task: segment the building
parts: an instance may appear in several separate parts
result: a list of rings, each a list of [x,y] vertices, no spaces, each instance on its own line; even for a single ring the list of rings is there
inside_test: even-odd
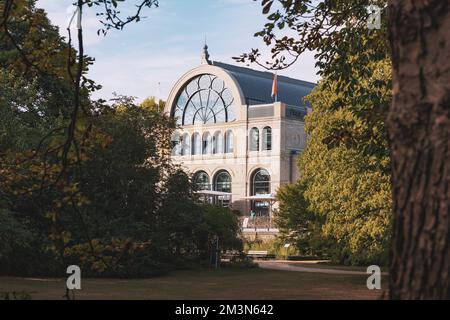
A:
[[[314,87],[313,83],[281,76],[277,77],[277,97],[272,96],[274,74],[211,61],[205,45],[201,65],[187,72],[176,82],[167,101],[166,112],[177,119],[180,130],[176,132],[174,139],[177,143],[173,150],[173,159],[194,175],[194,179],[200,194],[212,201],[218,201],[242,212],[244,216],[256,215],[259,220],[271,224],[271,208],[274,203],[274,194],[280,186],[295,182],[299,176],[296,164],[296,157],[305,146],[304,117],[309,109],[302,100]]]

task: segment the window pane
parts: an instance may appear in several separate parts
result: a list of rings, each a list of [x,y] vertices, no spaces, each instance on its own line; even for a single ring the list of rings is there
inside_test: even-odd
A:
[[[254,174],[252,184],[252,195],[270,194],[271,190],[270,185],[270,177],[269,173],[265,170],[264,169],[260,169]]]
[[[250,134],[250,151],[259,151],[259,130],[256,128],[252,128]]]
[[[226,88],[224,81],[213,75],[205,74],[191,80],[184,88],[178,99],[173,111],[173,116],[178,118],[178,123],[182,125],[204,124],[211,123],[220,123],[234,121],[236,113],[234,103],[234,98],[230,89]]]
[[[234,135],[232,131],[228,131],[226,134],[226,147],[225,145],[226,151],[224,152],[229,153],[233,153],[234,151]]]
[[[197,155],[201,154],[201,141],[200,136],[198,133],[194,133],[192,140],[192,153],[193,155]]]
[[[210,190],[210,181],[209,176],[206,172],[202,171],[200,171],[194,175],[194,183],[196,187],[196,189],[200,191],[203,190]]]
[[[268,172],[263,169],[259,169],[254,173],[252,181],[252,189],[251,191],[252,195],[265,195],[271,193],[270,176]],[[256,211],[257,216],[267,216],[269,213],[269,209],[270,203],[266,201],[260,201],[256,200],[252,202],[252,210]]]
[[[221,132],[216,132],[214,136],[213,143],[213,153],[215,154],[219,154],[223,153],[224,149],[223,148],[223,137]]]
[[[191,140],[188,134],[184,134],[181,142],[182,146],[181,147],[181,155],[185,156],[191,154]]]
[[[203,154],[211,154],[212,148],[212,140],[211,136],[208,132],[203,135]]]
[[[272,129],[269,127],[265,127],[263,133],[263,150],[272,150]]]
[[[215,189],[216,191],[223,192],[231,193],[232,189],[231,185],[232,181],[231,177],[229,173],[225,171],[223,171],[219,173],[216,178]]]

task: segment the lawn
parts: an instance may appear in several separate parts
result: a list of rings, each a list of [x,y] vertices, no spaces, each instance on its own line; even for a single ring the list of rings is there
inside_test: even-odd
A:
[[[82,290],[76,293],[76,299],[165,299],[235,299],[240,300],[253,299],[378,299],[382,292],[374,290],[368,290],[366,286],[366,277],[362,275],[333,275],[314,273],[292,272],[257,269],[243,269],[231,268],[218,270],[198,270],[178,271],[166,276],[147,279],[82,279]],[[24,291],[30,293],[32,299],[61,299],[65,289],[65,281],[61,279],[47,279],[0,277],[0,292]]]

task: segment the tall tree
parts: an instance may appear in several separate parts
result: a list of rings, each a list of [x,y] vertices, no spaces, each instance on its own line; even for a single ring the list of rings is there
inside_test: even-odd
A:
[[[393,101],[388,120],[388,124],[392,153],[392,174],[395,226],[392,250],[390,297],[396,299],[450,299],[450,31],[450,3],[446,1],[404,1],[390,1],[389,10],[390,36],[393,66]]]
[[[297,194],[303,190],[303,197],[307,204],[307,213],[286,201],[296,201],[287,196],[280,207],[280,217],[296,215],[308,216],[308,211],[315,216],[315,223],[309,226],[313,229],[305,231],[313,241],[319,236],[327,243],[333,243],[327,254],[339,262],[353,264],[373,263],[386,264],[390,229],[390,212],[389,157],[387,137],[384,122],[391,97],[390,93],[391,83],[389,49],[385,28],[371,32],[366,27],[367,9],[362,5],[352,10],[359,1],[333,1],[322,3],[316,7],[309,5],[308,1],[281,2],[285,7],[276,6],[273,1],[274,9],[264,8],[270,21],[259,35],[263,36],[267,43],[271,43],[274,61],[265,66],[271,68],[286,68],[296,61],[305,49],[316,49],[319,70],[324,77],[307,99],[312,104],[313,112],[304,119],[309,139],[305,150],[299,158],[301,176],[300,183],[295,186]],[[280,36],[279,29],[290,28],[299,32],[299,36],[292,38]],[[255,50],[240,59],[258,62],[259,53]],[[295,220],[283,219],[291,227],[296,229]],[[315,16],[308,20],[307,15]]]
[[[104,34],[110,29],[123,29],[128,23],[140,21],[143,9],[158,5],[156,0],[140,0],[134,14],[125,18],[121,16],[118,1],[112,0],[76,0],[75,5],[80,22],[77,26],[78,51],[72,47],[71,29],[68,29],[68,43],[59,33],[57,27],[51,25],[44,11],[36,7],[36,0],[5,0],[0,2],[0,87],[1,91],[0,114],[8,116],[16,126],[1,124],[0,129],[0,178],[2,202],[15,212],[25,213],[37,219],[41,231],[52,229],[50,236],[64,261],[64,247],[69,237],[60,218],[67,206],[75,208],[83,205],[85,197],[81,194],[74,177],[74,171],[80,170],[80,164],[84,161],[94,142],[98,142],[98,130],[93,130],[93,118],[99,110],[105,108],[103,101],[93,102],[90,98],[90,93],[98,88],[87,76],[88,67],[93,61],[84,54],[82,20],[83,10],[95,5],[103,16]],[[10,90],[17,86],[21,92]],[[27,132],[18,132],[23,128],[28,128]],[[19,133],[14,139],[14,133]]]
[[[0,52],[0,120],[0,147],[0,242],[0,273],[19,275],[62,275],[70,264],[79,264],[85,274],[133,276],[145,276],[168,271],[176,265],[205,258],[213,240],[218,236],[224,249],[241,244],[237,238],[238,220],[229,210],[203,207],[196,204],[189,176],[170,161],[172,146],[171,137],[176,125],[174,121],[161,112],[165,102],[148,99],[139,106],[133,102],[133,98],[118,96],[109,105],[104,101],[91,101],[89,94],[93,88],[85,76],[89,59],[66,43],[47,19],[44,11],[36,8],[33,0],[7,0],[0,3],[0,48],[5,50]],[[96,1],[77,1],[78,9],[89,8],[89,4],[103,4],[106,8],[105,32],[112,28],[120,29],[130,22],[139,20],[139,13],[143,7],[154,5],[156,1],[142,0],[136,16],[121,19],[116,11],[117,1],[102,0]],[[47,41],[52,43],[53,52],[50,47],[35,45]],[[64,101],[55,101],[56,95],[67,96]],[[67,152],[66,164],[61,161],[63,150]],[[51,52],[55,59],[45,59]],[[77,33],[82,41],[82,30]]]
[[[341,94],[336,94],[336,87],[341,87],[341,83],[323,79],[308,97],[314,109],[305,119],[305,128],[309,137],[306,148],[299,158],[298,163],[301,174],[300,180],[305,187],[304,196],[308,204],[309,210],[319,217],[315,219],[322,222],[322,236],[333,243],[329,254],[334,259],[342,263],[357,264],[387,264],[388,248],[390,238],[391,206],[389,164],[389,156],[387,152],[387,139],[383,133],[384,126],[379,126],[356,113],[354,109],[365,109],[369,114],[380,107],[374,100],[387,104],[390,100],[389,72],[390,64],[387,60],[372,64],[373,71],[371,77],[361,77],[354,92],[368,91],[367,98],[360,95],[351,95],[344,90]],[[371,88],[375,82],[385,83],[378,91]],[[379,144],[374,143],[377,139]]]
[[[345,80],[351,71],[341,60],[346,58],[346,52],[349,45],[355,44],[355,34],[363,32],[369,35],[371,44],[388,47],[388,39],[392,51],[393,73],[393,101],[387,121],[392,155],[391,156],[394,211],[394,238],[391,255],[390,297],[394,299],[450,299],[450,258],[449,171],[450,91],[449,70],[450,5],[448,1],[437,0],[425,1],[403,1],[331,0],[318,1],[308,0],[261,0],[263,11],[269,20],[262,31],[257,33],[272,49],[274,62],[265,64],[259,62],[261,55],[257,49],[241,56],[238,60],[256,62],[267,68],[278,69],[285,68],[296,62],[305,50],[317,50],[316,58],[321,75],[330,78]],[[384,9],[389,2],[388,10],[384,11],[380,29],[368,30],[367,26],[371,13],[367,11],[370,3]],[[374,58],[374,51],[367,51],[367,55],[362,55],[352,63],[362,65]],[[296,36],[280,35],[280,29],[289,28]],[[362,49],[367,45],[367,41],[360,43]],[[388,15],[389,25],[385,22]]]

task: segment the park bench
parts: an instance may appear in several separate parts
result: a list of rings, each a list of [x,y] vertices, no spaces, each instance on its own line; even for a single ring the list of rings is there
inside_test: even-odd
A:
[[[262,251],[251,250],[249,252],[248,250],[247,256],[252,257],[250,258],[263,259],[268,258],[268,251],[264,250],[266,251],[260,250]]]

